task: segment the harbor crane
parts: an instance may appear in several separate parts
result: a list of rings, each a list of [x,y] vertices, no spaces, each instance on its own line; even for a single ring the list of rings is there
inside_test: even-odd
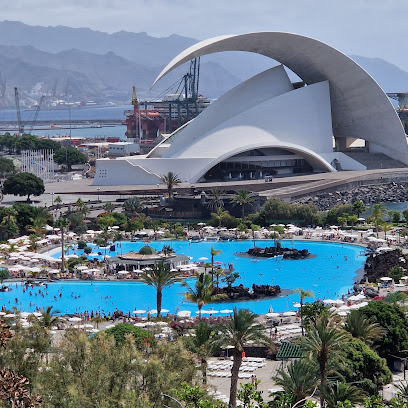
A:
[[[14,88],[15,96],[15,100],[17,112],[18,131],[21,134],[25,133],[24,132],[24,126],[21,120],[21,116],[20,103],[18,89],[17,87]]]

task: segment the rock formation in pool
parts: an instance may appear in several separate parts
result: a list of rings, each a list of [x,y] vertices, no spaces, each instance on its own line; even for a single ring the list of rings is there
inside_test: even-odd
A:
[[[257,247],[252,247],[247,251],[248,255],[255,257],[271,258],[272,257],[281,256],[285,259],[295,259],[293,260],[302,259],[306,259],[311,255],[307,249],[298,250],[296,249],[287,248],[276,246],[277,247],[271,246],[273,247],[267,247],[263,248]]]
[[[364,283],[367,279],[369,283],[375,282],[382,277],[388,277],[389,270],[393,267],[396,266],[402,267],[403,269],[407,269],[408,265],[407,257],[403,255],[402,251],[400,249],[396,249],[391,251],[386,251],[378,253],[374,252],[367,257],[364,268],[364,274],[361,283]]]
[[[224,302],[242,300],[253,300],[270,297],[275,297],[281,293],[281,289],[279,285],[260,285],[252,284],[252,290],[248,289],[241,284],[237,286],[228,286],[221,288],[214,288],[213,294],[219,294],[224,295],[219,299],[215,302]]]

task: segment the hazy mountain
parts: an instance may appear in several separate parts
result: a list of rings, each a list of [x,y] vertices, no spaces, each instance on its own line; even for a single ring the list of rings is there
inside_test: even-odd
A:
[[[355,55],[351,57],[372,76],[383,89],[386,92],[403,92],[408,91],[408,72],[401,69],[395,65],[379,58],[370,58]]]
[[[4,21],[0,23],[0,44],[21,46],[30,45],[40,50],[52,53],[56,53],[70,49],[74,49],[103,55],[111,51],[118,55],[142,65],[153,67],[165,65],[177,54],[198,41],[197,40],[175,35],[159,38],[151,37],[146,32],[136,33],[122,31],[110,34],[85,28],[73,28],[61,26],[53,27],[30,26],[20,22]]]
[[[174,83],[178,83],[186,71],[186,67],[180,67],[164,78],[150,92],[150,87],[163,67],[147,67],[128,60],[111,52],[104,55],[100,55],[72,49],[54,54],[38,50],[31,46],[10,46],[0,45],[0,55],[5,61],[12,59],[8,68],[6,64],[0,66],[0,74],[8,83],[5,106],[13,105],[14,91],[14,85],[19,88],[22,101],[29,105],[39,100],[41,94],[51,95],[70,101],[94,100],[98,102],[109,101],[119,102],[130,101],[132,85],[136,86],[139,97],[143,99],[151,99],[162,93]],[[208,62],[202,64],[200,80],[200,92],[211,98],[215,98],[237,84],[239,80],[215,63]]]
[[[123,31],[112,34],[86,29],[78,29],[60,26],[56,27],[29,26],[19,22],[2,21],[0,25],[0,104],[13,106],[14,102],[14,86],[18,86],[22,100],[31,105],[42,94],[52,95],[73,101],[86,100],[124,102],[130,100],[132,84],[136,86],[140,99],[151,99],[157,97],[172,85],[177,83],[188,70],[187,64],[175,70],[165,77],[150,91],[150,86],[163,67],[182,50],[195,43],[197,40],[176,35],[163,38],[152,37],[145,33],[132,33]],[[211,98],[216,98],[243,80],[276,64],[273,60],[256,54],[246,53],[228,52],[202,57],[201,62],[199,92]],[[355,60],[373,76],[386,92],[405,91],[408,87],[408,73],[381,59],[353,56]],[[6,81],[6,97],[1,97],[2,80]]]

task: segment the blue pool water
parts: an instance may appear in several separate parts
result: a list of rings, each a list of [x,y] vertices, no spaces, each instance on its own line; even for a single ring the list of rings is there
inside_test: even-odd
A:
[[[186,241],[173,241],[172,245],[176,253],[192,257],[192,263],[202,257],[210,258],[211,245],[223,252],[214,259],[226,264],[233,263],[235,269],[242,277],[235,283],[250,287],[252,283],[278,285],[283,289],[301,288],[314,291],[315,298],[336,298],[347,292],[353,285],[353,280],[357,270],[364,266],[365,257],[361,255],[362,247],[334,243],[303,241],[294,242],[295,248],[301,249],[305,248],[316,256],[310,259],[297,261],[289,260],[261,259],[254,263],[250,258],[238,257],[234,253],[245,252],[253,245],[251,241],[210,242],[190,243]],[[52,306],[62,313],[74,313],[89,310],[111,312],[117,308],[125,312],[136,309],[156,309],[156,291],[140,282],[117,281],[111,282],[61,282],[48,284],[47,295],[42,287],[33,287],[31,296],[28,289],[24,294],[21,284],[12,285],[13,291],[1,293],[0,304],[9,308],[16,305],[20,309],[26,311],[34,311],[36,307]],[[299,300],[297,293],[284,296],[256,301],[210,304],[203,308],[208,309],[212,307],[217,310],[230,309],[234,306],[241,308],[248,308],[256,313],[266,313],[271,305],[275,311],[281,312],[292,309],[292,303]],[[163,307],[173,313],[178,310],[191,310],[194,314],[197,309],[196,305],[184,300],[183,293],[187,290],[178,283],[163,290]],[[143,246],[143,242],[123,242],[115,247],[120,252],[125,253],[131,250],[137,251]],[[171,242],[157,241],[148,244],[158,250]],[[274,241],[258,241],[257,246],[272,246]],[[290,246],[290,241],[282,241],[283,246]],[[44,297],[36,293],[40,289],[44,291]],[[193,286],[195,279],[188,279],[188,283]],[[108,249],[107,254],[111,256],[117,255]],[[93,251],[104,251],[93,246]],[[53,256],[61,256],[58,252]],[[77,249],[76,254],[82,254]]]

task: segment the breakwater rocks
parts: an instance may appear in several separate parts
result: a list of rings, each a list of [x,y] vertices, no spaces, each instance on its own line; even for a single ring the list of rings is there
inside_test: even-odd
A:
[[[408,264],[407,258],[403,255],[400,249],[395,249],[397,250],[388,251],[381,253],[374,253],[369,255],[366,260],[364,268],[364,273],[363,278],[360,283],[364,283],[367,279],[369,283],[375,282],[382,277],[388,277],[388,273],[391,268],[395,266],[399,266],[405,269],[407,268]]]
[[[317,195],[303,197],[292,201],[294,203],[314,204],[319,210],[323,211],[328,210],[338,204],[346,204],[361,200],[366,205],[382,202],[403,202],[408,201],[408,194],[405,192],[408,187],[408,183],[397,183],[393,182],[388,184],[363,186],[354,188],[348,191],[337,191],[329,193],[324,192],[315,194]]]
[[[224,302],[242,300],[254,300],[264,298],[275,297],[281,293],[281,289],[279,285],[259,285],[253,284],[251,289],[244,287],[242,284],[237,286],[219,288],[215,288],[213,294],[224,295],[219,299],[214,302]]]
[[[254,257],[270,258],[278,256],[284,259],[289,259],[294,260],[305,259],[311,256],[311,255],[307,249],[297,250],[297,249],[273,247],[266,247],[264,248],[254,247],[247,250],[247,254]]]

